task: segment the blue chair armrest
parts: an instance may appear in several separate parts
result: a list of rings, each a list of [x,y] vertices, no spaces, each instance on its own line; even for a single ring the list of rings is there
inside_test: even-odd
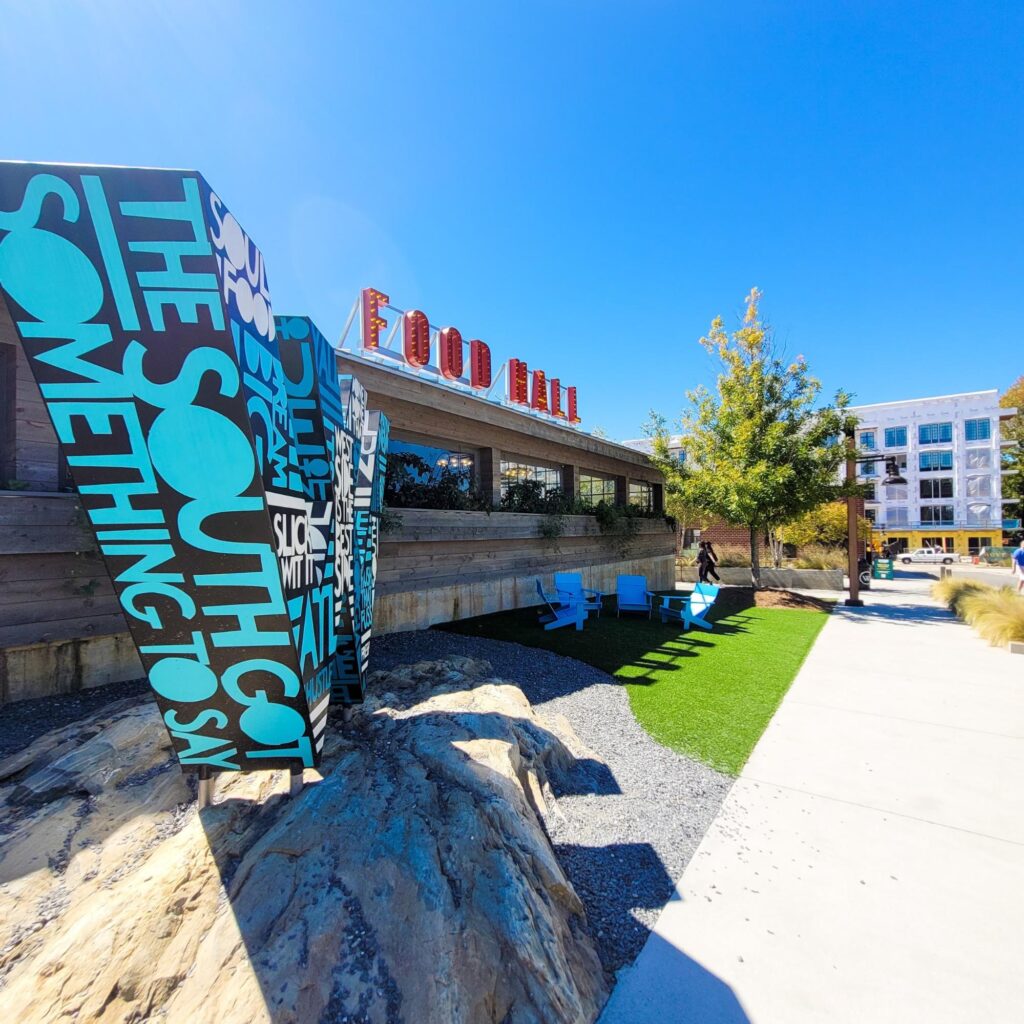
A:
[[[671,601],[687,601],[690,595],[686,594],[679,594],[677,595],[662,595],[662,603],[664,607],[669,607]]]

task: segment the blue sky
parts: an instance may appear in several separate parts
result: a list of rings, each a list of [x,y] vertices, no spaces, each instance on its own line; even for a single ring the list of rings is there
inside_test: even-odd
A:
[[[276,312],[311,314],[329,337],[336,337],[360,286],[370,284],[491,346],[496,363],[513,354],[578,388],[585,427],[602,426],[613,438],[634,436],[652,406],[675,419],[691,386],[713,379],[713,368],[696,342],[717,312],[733,320],[752,284],[765,291],[765,310],[789,354],[803,353],[829,392],[844,386],[862,403],[1007,385],[1024,371],[1020,305],[1024,214],[1023,3],[845,2],[668,3],[651,0],[491,3],[174,2],[164,3],[1,1],[0,88],[5,99],[0,154],[5,158],[193,167],[203,172],[264,252]]]

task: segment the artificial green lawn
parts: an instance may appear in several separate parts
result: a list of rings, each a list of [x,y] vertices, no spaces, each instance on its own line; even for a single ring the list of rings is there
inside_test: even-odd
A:
[[[576,658],[608,672],[625,683],[633,712],[640,723],[659,742],[723,772],[738,775],[777,708],[828,616],[823,611],[750,607],[718,617],[712,631],[682,631],[682,627],[632,615],[618,619],[606,609],[600,618],[591,617],[581,633],[569,627],[545,632],[537,623],[537,609],[524,609],[450,623],[445,630],[519,643]]]

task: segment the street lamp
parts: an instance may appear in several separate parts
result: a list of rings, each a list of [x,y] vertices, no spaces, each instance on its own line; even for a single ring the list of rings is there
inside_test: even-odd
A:
[[[879,460],[877,456],[858,458],[855,449],[853,431],[846,431],[847,446],[846,479],[850,492],[847,496],[848,528],[848,556],[849,596],[844,603],[849,606],[862,606],[863,602],[859,597],[860,584],[859,573],[857,522],[857,514],[852,491],[856,481],[856,466],[860,463],[873,462]],[[885,458],[886,474],[881,485],[887,488],[893,486],[906,486],[908,481],[900,474],[898,459],[901,453],[893,453]]]

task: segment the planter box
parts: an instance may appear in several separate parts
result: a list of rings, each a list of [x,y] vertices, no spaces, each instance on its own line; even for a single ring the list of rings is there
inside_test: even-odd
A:
[[[783,589],[809,589],[842,591],[844,587],[844,574],[842,569],[816,570],[763,568],[761,572],[761,582],[763,587]],[[718,569],[722,584],[738,586],[751,586],[751,571],[749,567],[724,567]],[[698,580],[698,571],[696,567],[683,567],[678,570],[678,581],[692,583]]]

